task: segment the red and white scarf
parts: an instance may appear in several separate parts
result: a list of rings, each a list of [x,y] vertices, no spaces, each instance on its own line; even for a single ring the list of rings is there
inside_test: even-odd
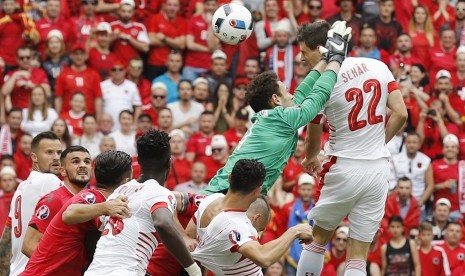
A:
[[[464,160],[460,160],[458,165],[459,169],[458,184],[459,202],[460,212],[463,214],[465,214],[465,162]]]
[[[4,124],[1,128],[0,133],[0,140],[1,146],[0,151],[0,155],[4,155],[7,154],[12,155],[13,153],[13,147],[11,139],[11,133],[10,128],[8,124]]]

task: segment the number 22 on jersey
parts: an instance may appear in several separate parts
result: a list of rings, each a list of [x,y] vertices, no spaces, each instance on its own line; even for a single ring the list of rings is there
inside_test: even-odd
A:
[[[381,96],[381,89],[379,81],[375,79],[368,79],[363,84],[363,91],[358,88],[351,88],[345,92],[345,97],[348,103],[355,100],[355,103],[351,110],[349,114],[348,120],[349,130],[354,131],[364,128],[368,124],[373,125],[384,122],[382,115],[376,115],[376,110],[380,100]],[[359,114],[364,104],[363,93],[373,93],[373,94],[368,105],[368,112],[367,119],[358,120]]]

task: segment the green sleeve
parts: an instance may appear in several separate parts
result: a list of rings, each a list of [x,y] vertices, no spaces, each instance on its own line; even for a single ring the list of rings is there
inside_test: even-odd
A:
[[[294,105],[300,105],[304,100],[310,93],[316,81],[317,81],[321,74],[316,70],[311,70],[311,71],[299,85],[296,89],[294,94],[293,101]]]
[[[293,129],[297,129],[305,125],[313,119],[323,108],[326,102],[329,100],[332,89],[333,89],[337,79],[337,75],[334,71],[330,70],[326,70],[316,82],[311,92],[304,99],[300,105],[295,106],[284,109],[284,119],[290,124]]]

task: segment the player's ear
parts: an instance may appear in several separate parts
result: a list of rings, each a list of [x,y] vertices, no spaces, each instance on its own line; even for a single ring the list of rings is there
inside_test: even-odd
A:
[[[276,94],[272,94],[272,96],[270,100],[270,103],[271,107],[281,106],[282,105],[280,97]]]
[[[67,175],[66,171],[63,166],[60,166],[59,171],[60,175],[63,177],[67,177]]]
[[[30,155],[33,162],[34,163],[38,163],[38,161],[36,153],[32,152],[31,153]]]

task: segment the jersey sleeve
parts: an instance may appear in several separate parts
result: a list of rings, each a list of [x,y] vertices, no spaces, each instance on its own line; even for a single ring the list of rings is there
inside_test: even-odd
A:
[[[155,185],[156,190],[155,192],[153,188],[152,190],[146,192],[147,197],[145,202],[147,204],[151,214],[157,210],[161,208],[166,208],[172,213],[176,212],[176,200],[173,194],[167,189],[163,187],[160,186],[156,187]]]
[[[52,194],[48,194],[40,199],[36,207],[33,215],[29,223],[29,226],[35,228],[40,232],[44,234],[46,229],[54,217],[60,210],[62,206],[62,202],[60,198]]]
[[[257,237],[251,232],[249,228],[242,224],[234,224],[236,225],[231,224],[231,225],[228,230],[229,230],[229,242],[231,243],[231,247],[230,251],[233,252],[238,252],[239,248],[246,243],[252,241],[257,241]]]
[[[312,90],[314,85],[320,76],[321,74],[316,70],[312,70],[306,77],[298,86],[295,91],[294,95],[293,102],[296,105],[300,105],[306,97],[306,96],[310,94]]]

